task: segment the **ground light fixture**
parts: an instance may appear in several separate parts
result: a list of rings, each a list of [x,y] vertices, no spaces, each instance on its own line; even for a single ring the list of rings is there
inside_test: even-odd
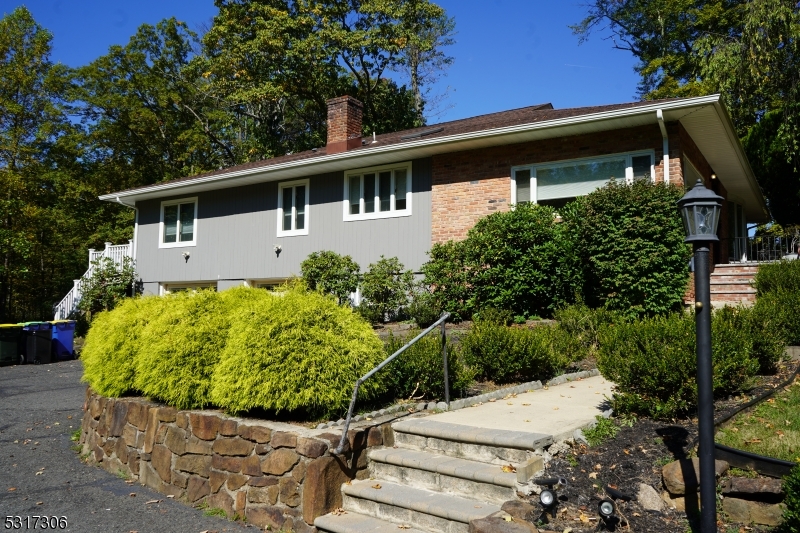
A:
[[[598,508],[598,513],[603,521],[606,522],[614,516],[616,511],[616,507],[613,501],[609,499],[604,499],[599,502]]]
[[[685,242],[694,244],[694,263],[697,369],[698,402],[700,497],[700,533],[713,533],[717,532],[716,521],[716,492],[714,435],[713,377],[711,341],[711,325],[709,243],[718,241],[717,228],[724,199],[707,188],[698,180],[695,186],[682,197],[678,202],[686,233]]]
[[[534,484],[547,487],[540,492],[539,497],[540,504],[545,508],[545,511],[553,509],[556,505],[558,501],[557,493],[557,489],[567,485],[567,480],[562,477],[555,477],[551,478],[542,478],[534,479]]]

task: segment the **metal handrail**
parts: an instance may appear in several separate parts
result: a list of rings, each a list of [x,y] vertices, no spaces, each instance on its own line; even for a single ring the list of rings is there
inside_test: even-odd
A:
[[[344,425],[342,434],[339,445],[334,449],[334,454],[341,454],[344,449],[345,444],[356,401],[359,388],[364,382],[391,362],[410,347],[441,324],[445,395],[445,403],[449,406],[450,401],[449,396],[449,382],[447,358],[445,322],[451,316],[449,312],[445,312],[439,319],[409,342],[395,352],[370,371],[356,381],[353,393]]]

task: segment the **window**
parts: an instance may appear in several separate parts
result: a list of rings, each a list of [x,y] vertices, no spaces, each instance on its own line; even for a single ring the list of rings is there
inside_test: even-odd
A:
[[[197,197],[162,202],[161,207],[160,234],[159,247],[164,248],[175,247],[194,246],[196,242],[197,220]]]
[[[217,285],[214,281],[213,283],[187,283],[163,284],[161,287],[161,295],[183,292],[196,292],[200,290],[217,290]]]
[[[611,179],[624,180],[628,183],[643,179],[654,180],[653,161],[654,153],[652,152],[625,154],[595,158],[517,167],[512,168],[512,203],[532,202],[559,208],[579,196],[585,195],[607,184]]]
[[[345,174],[344,191],[344,220],[347,221],[407,216],[411,214],[411,163],[403,163],[398,165],[391,165],[351,171]]]
[[[309,193],[309,179],[283,183],[279,184],[278,199],[278,227],[277,236],[308,235]]]

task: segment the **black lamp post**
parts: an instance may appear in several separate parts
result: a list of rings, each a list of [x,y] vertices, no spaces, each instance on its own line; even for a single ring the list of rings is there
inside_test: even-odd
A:
[[[716,508],[714,438],[714,417],[712,367],[709,242],[718,241],[717,230],[723,199],[704,186],[699,178],[696,185],[678,201],[687,236],[685,241],[694,244],[694,260],[697,364],[699,447],[700,475],[701,533],[716,533]]]

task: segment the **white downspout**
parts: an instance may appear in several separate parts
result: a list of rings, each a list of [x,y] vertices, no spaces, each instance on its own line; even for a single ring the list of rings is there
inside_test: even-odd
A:
[[[667,131],[664,120],[662,109],[657,109],[657,119],[662,135],[663,142],[662,147],[663,155],[664,183],[670,183],[669,170],[669,144]]]

